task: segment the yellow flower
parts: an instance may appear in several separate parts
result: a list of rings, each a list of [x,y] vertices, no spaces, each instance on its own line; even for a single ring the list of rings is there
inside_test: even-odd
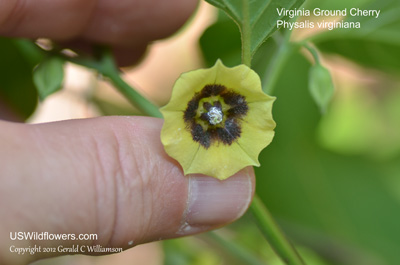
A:
[[[181,164],[185,174],[200,173],[223,180],[231,176],[241,169],[250,165],[259,166],[258,155],[273,139],[275,125],[271,111],[274,98],[262,93],[261,82],[257,74],[247,66],[241,65],[231,68],[225,67],[219,59],[214,66],[208,69],[201,69],[182,74],[174,86],[170,102],[165,106],[161,110],[165,120],[161,133],[161,140],[167,153]]]

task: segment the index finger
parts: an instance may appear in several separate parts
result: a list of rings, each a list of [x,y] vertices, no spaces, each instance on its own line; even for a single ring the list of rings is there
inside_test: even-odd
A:
[[[79,39],[87,41],[119,46],[127,46],[150,41],[168,36],[178,29],[186,20],[194,10],[197,0],[171,0],[167,1],[159,0],[121,0],[117,1],[109,0],[60,0],[56,1],[38,0],[33,1],[17,0],[2,0],[0,4],[0,35],[14,37],[38,38],[42,37],[49,38],[59,41],[69,41]]]

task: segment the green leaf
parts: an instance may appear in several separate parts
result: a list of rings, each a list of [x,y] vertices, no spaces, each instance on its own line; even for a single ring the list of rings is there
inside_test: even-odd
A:
[[[308,0],[305,4],[305,9],[312,10],[315,8],[319,8],[322,10],[342,10],[346,8],[348,8],[359,7],[376,0],[351,0],[353,1],[345,0],[326,1],[316,0]]]
[[[319,107],[322,113],[326,113],[325,112],[330,102],[334,92],[334,88],[330,72],[325,67],[318,63],[317,63],[311,67],[309,71],[309,90],[314,100]]]
[[[40,100],[44,100],[48,96],[61,89],[64,76],[64,70],[63,66],[65,62],[64,60],[58,57],[49,57],[38,65],[33,74],[33,79],[38,91]]]
[[[382,1],[377,1],[370,5],[361,8],[363,9],[374,10],[382,10],[378,18],[372,17],[353,17],[346,21],[359,21],[361,25],[361,29],[338,29],[319,34],[311,38],[314,43],[321,51],[332,54],[338,54],[366,67],[397,73],[400,71],[400,16],[398,15],[400,11],[400,1],[396,0],[386,0]]]
[[[263,42],[273,34],[277,29],[277,20],[285,20],[289,19],[282,14],[281,17],[277,11],[283,8],[288,9],[298,8],[303,4],[304,0],[206,0],[207,2],[225,11],[239,26],[242,36],[242,42],[244,53],[248,52],[250,57],[252,57]]]
[[[36,107],[37,103],[37,93],[32,80],[32,71],[34,67],[41,59],[42,55],[40,50],[33,42],[26,40],[18,39],[0,38],[0,99],[2,102],[10,112],[10,114],[6,116],[2,115],[1,117],[5,119],[19,120],[19,121],[27,119],[32,114]]]

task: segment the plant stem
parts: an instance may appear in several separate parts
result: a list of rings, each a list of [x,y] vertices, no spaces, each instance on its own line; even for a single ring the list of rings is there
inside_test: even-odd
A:
[[[315,61],[315,64],[320,64],[320,60],[317,50],[309,45],[308,43],[304,43],[303,45],[302,43],[303,47],[304,47],[310,52],[313,57]]]
[[[259,260],[253,255],[244,248],[239,245],[233,241],[226,240],[217,233],[215,232],[208,232],[210,233],[205,234],[215,242],[221,246],[227,251],[234,256],[237,260],[242,262],[243,264],[252,265],[264,265],[264,263]]]
[[[241,36],[242,40],[242,63],[246,65],[250,68],[251,66],[251,61],[252,57],[251,50],[251,29],[250,24],[249,7],[248,0],[243,0],[243,10],[242,8],[243,16],[243,20]]]
[[[283,39],[278,51],[273,58],[270,63],[264,79],[263,77],[263,82],[262,86],[265,93],[272,95],[273,91],[284,66],[287,61],[292,50],[292,46],[289,41],[290,39],[290,30],[285,33],[285,37]]]
[[[121,94],[134,106],[143,114],[149,116],[155,117],[162,118],[162,115],[157,106],[152,103],[147,99],[139,93],[133,87],[128,84],[121,78],[119,69],[116,65],[112,54],[109,48],[105,47],[98,47],[97,52],[98,50],[100,58],[98,61],[82,57],[68,57],[64,56],[64,59],[76,64],[84,66],[89,68],[94,69],[104,76],[108,78]]]
[[[153,117],[162,118],[162,115],[158,108],[150,102],[140,94],[122,79],[119,74],[114,72],[108,73],[102,73],[107,77],[108,77],[113,84],[117,89],[128,101],[142,112],[142,113]]]
[[[271,246],[282,260],[289,265],[305,265],[304,261],[302,260],[300,256],[292,245],[287,239],[284,234],[279,227],[275,222],[265,206],[264,205],[259,197],[256,194],[252,203],[250,209],[254,217],[259,228],[263,234],[266,239],[270,242]]]

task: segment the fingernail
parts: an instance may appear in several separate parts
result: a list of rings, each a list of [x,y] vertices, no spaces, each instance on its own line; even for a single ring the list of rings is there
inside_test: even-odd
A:
[[[189,181],[188,201],[182,226],[178,233],[187,235],[204,231],[232,222],[242,216],[247,209],[251,201],[253,195],[252,178],[250,169],[246,168],[228,179],[221,181],[214,178],[201,175],[191,175]]]

